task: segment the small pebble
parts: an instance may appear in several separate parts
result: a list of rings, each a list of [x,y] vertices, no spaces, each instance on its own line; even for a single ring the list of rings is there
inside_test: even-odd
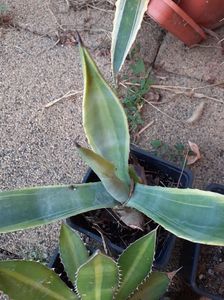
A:
[[[214,275],[214,271],[212,269],[208,269],[208,274],[210,275]]]

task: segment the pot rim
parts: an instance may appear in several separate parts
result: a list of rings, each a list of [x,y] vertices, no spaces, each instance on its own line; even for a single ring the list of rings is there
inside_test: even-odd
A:
[[[158,23],[167,30],[174,35],[184,42],[188,46],[199,43],[201,40],[206,39],[206,35],[202,28],[182,9],[174,2],[171,0],[150,0],[148,6],[147,13],[152,19]],[[158,13],[158,8],[156,11],[155,7],[159,2],[165,4],[167,7],[167,11],[165,11],[165,7],[163,13]],[[172,16],[173,13],[179,18],[180,22],[174,24],[167,16]]]

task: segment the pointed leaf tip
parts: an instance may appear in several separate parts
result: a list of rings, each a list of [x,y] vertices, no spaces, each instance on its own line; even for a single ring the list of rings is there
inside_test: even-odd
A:
[[[115,199],[121,203],[123,203],[127,201],[129,192],[127,187],[124,182],[119,179],[116,174],[116,168],[113,163],[107,160],[103,157],[91,150],[80,146],[78,149],[78,151],[82,158],[89,166],[98,176],[102,182],[109,194],[111,194],[114,198]]]
[[[182,268],[181,266],[180,268],[174,271],[170,272],[167,273],[167,276],[171,282],[173,278]]]
[[[81,37],[78,31],[76,29],[76,33],[75,38],[79,45],[82,46],[83,46],[83,42]]]
[[[141,25],[144,15],[144,14],[147,9],[148,4],[149,0],[117,0],[116,3],[116,9],[113,28],[112,37],[111,53],[112,67],[113,74],[116,75],[120,70],[130,49],[134,42]]]
[[[76,283],[77,290],[81,298],[81,299],[92,300],[109,300],[113,299],[113,292],[117,289],[118,283],[118,270],[116,262],[111,258],[99,252],[96,252],[91,256],[89,260],[78,269]]]
[[[154,230],[149,233],[135,241],[134,243],[128,246],[120,256],[118,260],[119,265],[121,270],[122,278],[121,284],[116,297],[116,300],[121,300],[126,299],[131,293],[135,291],[135,290],[144,279],[151,271],[152,266],[154,258],[155,251],[156,235],[156,231]],[[134,271],[138,269],[138,272]]]
[[[81,145],[77,142],[75,142],[76,149],[77,148],[81,148]]]
[[[130,178],[128,170],[128,162],[130,147],[130,137],[128,129],[128,124],[126,115],[121,103],[116,94],[103,77],[96,65],[96,64],[85,47],[80,47],[80,52],[82,63],[84,82],[83,105],[83,127],[90,146],[92,150],[114,164],[116,168],[116,176],[125,183],[127,189],[129,189],[130,182]]]
[[[75,274],[77,270],[81,265],[87,261],[89,257],[88,252],[82,240],[78,234],[74,231],[66,224],[62,224],[59,241],[59,247],[61,260],[64,266],[66,272],[71,282],[75,282]]]

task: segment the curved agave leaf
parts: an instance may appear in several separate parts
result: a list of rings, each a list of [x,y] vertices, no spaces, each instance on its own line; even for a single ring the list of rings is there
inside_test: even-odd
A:
[[[187,189],[167,188],[137,184],[136,184],[134,193],[129,201],[128,200],[127,206],[132,207],[140,211],[171,232],[179,237],[195,242],[212,245],[223,246],[224,242],[224,195],[195,189]]]
[[[86,262],[89,258],[88,252],[86,248],[79,235],[68,226],[64,224],[62,224],[59,241],[60,257],[64,266],[66,272],[71,282],[75,283],[75,274],[79,267]]]
[[[9,295],[11,299],[18,300],[28,299],[37,300],[78,300],[78,298],[66,285],[59,277],[56,273],[39,263],[32,261],[18,261],[0,261],[0,290]]]
[[[132,293],[151,271],[153,261],[155,252],[156,234],[156,229],[148,234],[139,239],[129,246],[120,256],[118,260],[118,264],[120,268],[121,272],[122,280],[116,296],[116,300],[122,300],[127,299],[130,294]]]
[[[169,278],[169,274],[168,274],[161,272],[154,272],[149,275],[149,276],[144,282],[130,299],[131,300],[158,300],[166,291],[170,283],[171,279]]]
[[[128,170],[128,164],[130,140],[127,119],[123,108],[119,100],[102,76],[87,50],[81,43],[80,46],[80,53],[82,58],[82,62],[84,78],[83,116],[83,123],[85,132],[91,147],[95,152],[114,164],[116,168],[116,173],[119,178],[126,183],[127,187],[130,184],[130,180]]]
[[[0,209],[1,213],[0,224],[0,232],[8,232],[33,227],[49,223],[88,211],[103,208],[108,208],[116,206],[119,202],[115,201],[113,197],[106,191],[101,182],[82,184],[63,186],[52,186],[29,188],[18,190],[0,192]]]
[[[149,2],[149,0],[118,0],[116,4],[116,10],[113,29],[112,38],[112,45],[111,49],[112,63],[113,73],[117,74],[121,68],[128,53],[137,35],[138,30],[140,29],[143,18]]]
[[[116,171],[114,164],[105,159],[91,150],[77,145],[78,150],[80,154],[83,159],[98,176],[106,189],[115,199],[121,203],[123,203],[128,200],[129,196],[129,191],[127,185],[117,177],[115,173]]]
[[[109,257],[108,257],[98,252],[91,257],[89,261],[80,267],[77,273],[76,288],[81,299],[90,300],[113,300],[113,294],[118,284],[118,277],[119,279],[118,268],[116,262]]]

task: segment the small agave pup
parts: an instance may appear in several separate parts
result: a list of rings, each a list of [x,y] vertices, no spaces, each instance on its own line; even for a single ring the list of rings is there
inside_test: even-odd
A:
[[[60,236],[60,257],[69,280],[73,284],[74,290],[70,290],[57,274],[47,267],[38,262],[17,260],[0,262],[0,289],[15,300],[22,300],[26,299],[39,300],[77,300],[75,299],[96,300],[157,300],[163,295],[175,273],[152,272],[152,266],[154,257],[156,236],[156,231],[153,231],[131,244],[120,256],[117,261],[97,251],[90,258],[88,252],[78,234],[73,231],[66,225],[62,225]]]
[[[92,150],[78,146],[78,150],[83,158],[100,178],[100,182],[80,184],[29,188],[12,191],[5,191],[0,193],[0,209],[1,213],[0,224],[0,232],[8,232],[44,224],[89,211],[104,208],[118,208],[124,211],[132,209],[139,217],[142,213],[169,231],[182,238],[196,242],[214,245],[224,245],[224,196],[216,193],[192,189],[167,188],[147,185],[139,183],[138,176],[130,169],[128,164],[130,145],[130,140],[126,115],[122,106],[116,95],[103,78],[88,52],[80,40],[80,49],[85,83],[83,103],[83,123],[86,135]]]

